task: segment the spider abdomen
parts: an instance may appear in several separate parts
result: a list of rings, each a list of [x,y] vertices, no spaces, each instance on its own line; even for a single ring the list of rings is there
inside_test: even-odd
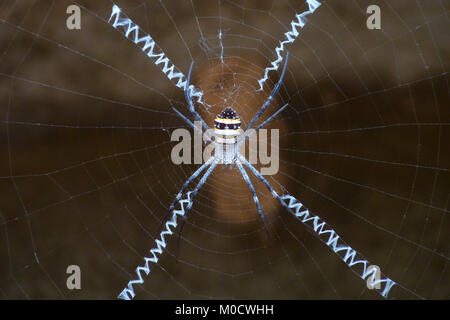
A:
[[[241,133],[241,121],[237,113],[231,107],[227,107],[218,115],[214,121],[214,131],[216,138],[216,142],[219,144],[216,148],[216,156],[220,159],[222,164],[233,164],[236,157],[236,146],[237,138]]]
[[[240,134],[239,130],[241,127],[241,121],[238,115],[235,110],[230,107],[226,107],[219,115],[217,115],[214,121],[215,133],[220,135],[229,136],[236,136]]]

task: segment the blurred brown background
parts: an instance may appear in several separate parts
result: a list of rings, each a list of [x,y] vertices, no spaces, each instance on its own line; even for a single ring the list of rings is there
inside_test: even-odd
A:
[[[113,2],[105,0],[93,1],[8,0],[0,2],[0,297],[7,299],[114,299],[134,275],[134,270],[153,247],[160,221],[184,181],[198,166],[174,166],[170,160],[170,131],[186,125],[172,112],[171,106],[186,111],[184,96],[136,46],[107,24]],[[396,298],[450,299],[449,248],[450,173],[449,40],[449,2],[434,0],[354,1],[328,0],[313,14],[294,45],[288,47],[291,55],[283,87],[267,115],[286,102],[291,106],[270,126],[280,129],[280,172],[269,180],[279,190],[284,188],[332,226],[352,246],[394,280],[415,294],[398,289],[391,291]],[[176,258],[176,239],[171,239],[165,252],[137,292],[137,299],[213,298],[334,299],[380,299],[340,259],[276,204],[260,183],[253,179],[268,219],[273,242],[267,241],[248,188],[236,170],[217,169],[199,195],[184,231],[178,262]],[[247,124],[280,75],[272,71],[264,92],[255,92],[256,86],[295,14],[308,9],[303,1],[116,1],[119,6],[152,37],[179,68],[186,74],[192,59],[195,63],[192,82],[204,91],[209,108],[200,111],[209,120],[226,105],[233,105]],[[66,29],[66,7],[74,2],[82,7],[81,31]],[[372,3],[381,7],[382,30],[367,30],[365,9]],[[82,271],[82,290],[66,289],[67,265],[78,264]],[[220,59],[219,30],[223,31],[224,65]]]

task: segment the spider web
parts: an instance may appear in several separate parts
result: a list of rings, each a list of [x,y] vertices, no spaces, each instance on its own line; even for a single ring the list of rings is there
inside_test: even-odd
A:
[[[232,106],[247,124],[279,79],[279,71],[270,71],[261,91],[258,83],[277,56],[275,49],[285,37],[297,15],[309,10],[305,1],[108,1],[7,1],[0,3],[0,171],[0,297],[7,299],[50,298],[115,298],[135,275],[135,269],[153,246],[163,216],[182,185],[199,165],[174,165],[170,160],[172,130],[187,126],[172,110],[172,106],[188,115],[183,92],[136,45],[108,23],[114,3],[152,39],[184,76],[194,60],[192,83],[202,94],[202,102],[195,105],[208,123],[226,106]],[[445,31],[449,29],[449,4],[445,1],[355,1],[327,0],[310,16],[294,42],[286,45],[291,55],[282,87],[266,116],[287,102],[290,106],[269,126],[280,130],[280,172],[267,179],[280,194],[290,193],[335,229],[343,239],[406,290],[395,291],[393,298],[450,298],[449,247],[450,174],[449,46]],[[377,299],[381,297],[347,267],[330,249],[277,203],[258,180],[251,176],[261,202],[273,240],[268,241],[248,188],[238,171],[217,167],[197,196],[177,251],[176,235],[168,240],[168,245],[142,286],[135,286],[137,299],[255,298],[259,299],[350,298]],[[66,7],[74,3],[82,8],[81,30],[66,29]],[[66,267],[78,264],[82,273],[82,290],[66,289]],[[366,29],[366,8],[374,3],[381,8],[382,30]]]

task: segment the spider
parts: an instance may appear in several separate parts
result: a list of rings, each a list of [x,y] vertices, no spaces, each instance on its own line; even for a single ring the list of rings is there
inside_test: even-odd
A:
[[[164,224],[165,230],[158,232],[160,237],[155,240],[156,247],[150,250],[151,257],[144,256],[145,265],[136,267],[137,279],[129,281],[127,287],[123,289],[118,298],[126,300],[134,299],[135,294],[133,286],[137,284],[143,284],[142,273],[150,274],[150,263],[158,264],[158,256],[162,254],[167,244],[165,237],[173,234],[173,230],[178,226],[177,217],[181,215],[182,219],[178,240],[178,249],[182,231],[194,202],[196,196],[212,172],[219,163],[231,167],[236,166],[252,193],[258,213],[266,231],[270,238],[262,209],[254,187],[244,167],[245,167],[264,184],[279,203],[314,235],[328,247],[357,275],[385,298],[389,295],[390,290],[395,286],[414,295],[412,291],[397,283],[382,273],[376,271],[372,264],[357,251],[350,246],[337,234],[335,230],[318,216],[313,214],[298,200],[288,193],[279,195],[264,177],[239,151],[239,146],[243,143],[253,134],[277,117],[289,104],[284,105],[260,124],[256,123],[278,93],[282,84],[288,62],[289,53],[286,51],[285,63],[279,79],[265,102],[250,121],[245,131],[241,131],[241,120],[236,111],[229,107],[225,108],[217,117],[214,122],[214,134],[207,138],[214,144],[215,151],[214,155],[196,170],[186,181],[170,206],[166,215],[162,221],[160,229]],[[120,8],[114,5],[109,22],[137,45],[153,60],[156,65],[162,65],[162,72],[171,80],[178,80],[176,86],[180,88],[184,87],[185,96],[189,106],[189,112],[194,119],[194,123],[176,109],[172,108],[187,124],[196,130],[203,128],[210,132],[207,124],[196,111],[191,96],[196,97],[201,104],[201,95],[190,82],[193,64],[191,64],[186,82],[183,81],[184,75],[178,71],[151,37],[142,32],[138,26],[122,12]],[[296,16],[299,21],[292,24],[294,30],[285,34],[289,37],[298,35],[297,27],[303,27],[304,23],[302,17],[312,13],[321,4],[316,0],[307,0],[310,10]],[[187,187],[201,174],[203,174],[193,191],[186,192]],[[276,49],[278,57],[282,60],[279,52],[283,51],[282,45],[287,42],[280,42],[281,46]],[[174,209],[178,203],[181,209]],[[264,81],[267,76],[266,70]]]
[[[178,194],[169,207],[168,211],[162,222],[159,230],[171,215],[176,205],[180,200],[191,182],[196,178],[207,168],[208,168],[194,189],[190,194],[190,201],[185,210],[182,220],[178,238],[178,248],[186,220],[194,202],[195,197],[217,165],[220,164],[231,166],[236,165],[243,178],[251,191],[257,211],[269,238],[271,238],[259,200],[254,187],[243,165],[243,164],[259,179],[267,186],[275,197],[274,191],[270,186],[267,181],[239,152],[239,146],[249,138],[253,134],[266,125],[279,115],[289,104],[284,105],[273,114],[260,124],[255,126],[255,124],[267,108],[278,93],[283,81],[288,61],[289,53],[287,50],[284,66],[280,77],[266,101],[255,114],[244,131],[240,131],[242,122],[236,111],[230,107],[225,107],[222,112],[218,115],[214,121],[214,134],[208,138],[215,146],[215,154],[199,168],[186,180]],[[189,110],[194,119],[201,123],[204,129],[209,132],[210,128],[195,109],[191,96],[190,89],[190,83],[191,75],[194,63],[191,63],[184,92],[187,101],[189,105]],[[190,120],[175,108],[172,108],[187,124],[196,130],[201,130]]]

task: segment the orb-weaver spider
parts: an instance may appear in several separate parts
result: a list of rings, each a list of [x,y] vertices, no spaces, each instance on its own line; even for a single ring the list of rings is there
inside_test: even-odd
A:
[[[286,104],[280,108],[271,116],[254,128],[253,127],[257,121],[270,104],[279,91],[283,80],[288,62],[289,53],[287,51],[284,67],[278,82],[265,102],[252,118],[245,131],[242,134],[240,130],[242,122],[236,111],[230,107],[226,107],[216,118],[214,122],[214,134],[210,139],[215,146],[215,154],[207,161],[187,179],[176,197],[171,204],[162,224],[167,220],[176,205],[182,197],[190,183],[202,173],[207,168],[208,168],[190,195],[190,202],[185,211],[179,233],[179,240],[181,237],[182,231],[189,213],[192,207],[195,197],[217,164],[232,165],[236,165],[252,193],[260,218],[269,237],[270,235],[259,200],[254,187],[249,177],[242,164],[248,168],[261,180],[269,187],[268,181],[239,153],[239,146],[253,134],[266,125],[281,113],[289,105]],[[189,110],[195,120],[201,123],[204,129],[208,132],[210,128],[195,109],[190,92],[190,80],[193,66],[192,62],[189,72],[185,89],[185,96],[189,106]],[[173,109],[184,121],[196,130],[202,130],[175,108],[174,108]],[[274,191],[270,188],[272,195]]]
[[[244,167],[248,168],[269,190],[274,198],[291,214],[306,226],[308,230],[327,246],[356,274],[384,297],[388,296],[390,291],[394,285],[404,290],[410,291],[387,277],[377,269],[357,251],[351,247],[324,221],[318,216],[313,214],[293,196],[287,193],[280,196],[272,187],[262,174],[238,152],[239,147],[249,136],[263,127],[275,118],[286,108],[287,104],[282,107],[255,128],[255,124],[277,94],[283,81],[288,59],[288,54],[286,54],[286,61],[280,78],[266,101],[253,117],[243,134],[236,134],[242,123],[234,110],[225,108],[215,121],[215,134],[210,139],[215,145],[216,153],[190,176],[186,181],[170,206],[168,212],[162,222],[165,227],[156,240],[156,247],[150,250],[152,257],[144,257],[145,264],[136,268],[137,279],[129,281],[127,287],[119,294],[118,298],[128,300],[133,299],[135,295],[133,285],[143,283],[142,272],[148,275],[150,271],[149,263],[158,263],[158,255],[161,255],[166,245],[165,237],[173,234],[173,230],[178,226],[177,217],[182,216],[182,225],[179,232],[180,237],[189,212],[192,207],[195,197],[217,164],[236,165],[250,189],[260,217],[268,234],[269,234],[262,210],[255,190]],[[183,81],[184,75],[177,71],[175,67],[160,49],[149,35],[142,35],[141,29],[123,13],[120,8],[114,5],[109,22],[142,49],[157,65],[162,64],[162,71],[171,80],[178,80],[176,86],[184,89],[185,96],[189,106],[189,113],[208,131],[208,126],[195,109],[191,97],[195,95],[200,103],[202,93],[196,90],[193,85],[189,85],[193,64],[191,64],[187,81]],[[303,17],[313,12],[321,4],[316,0],[307,0],[309,10],[296,16],[298,20],[293,27],[298,34],[296,28],[304,25]],[[195,130],[202,130],[179,111],[173,108],[176,113]],[[208,167],[193,191],[185,192],[191,182],[197,178]],[[277,53],[281,62],[279,52],[283,51],[282,46]],[[267,68],[265,75],[263,81],[267,78]],[[181,209],[175,209],[178,203]],[[276,71],[278,66],[273,64]],[[288,31],[287,35],[294,35]],[[182,199],[184,193],[187,197]]]

